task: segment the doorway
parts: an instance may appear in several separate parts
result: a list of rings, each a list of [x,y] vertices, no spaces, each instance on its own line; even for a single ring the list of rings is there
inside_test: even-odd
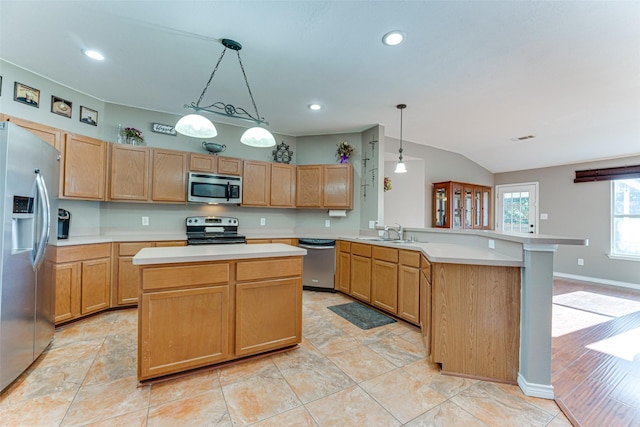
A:
[[[508,233],[516,232],[538,234],[538,182],[530,182],[532,183],[509,184],[496,186],[496,222],[495,227],[496,231]]]

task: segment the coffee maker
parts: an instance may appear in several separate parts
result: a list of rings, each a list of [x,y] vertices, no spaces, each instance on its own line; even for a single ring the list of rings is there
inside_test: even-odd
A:
[[[70,223],[71,216],[70,212],[64,209],[58,209],[58,239],[68,239]]]

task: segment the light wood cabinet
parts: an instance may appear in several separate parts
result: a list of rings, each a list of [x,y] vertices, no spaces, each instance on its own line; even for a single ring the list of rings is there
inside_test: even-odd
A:
[[[115,201],[146,201],[150,200],[149,193],[150,165],[151,153],[151,149],[144,147],[119,144],[110,144],[110,162],[109,185],[108,199]]]
[[[273,239],[247,239],[246,242],[248,244],[257,244],[276,243],[280,243],[287,244],[293,246],[298,246],[298,239],[296,238],[277,238]]]
[[[217,173],[217,162],[218,158],[216,155],[208,154],[190,153],[189,170],[195,172],[204,172]]]
[[[55,286],[55,322],[59,323],[109,308],[109,297],[111,286],[111,243],[58,247],[48,253],[46,262],[50,263],[51,279]]]
[[[242,206],[269,206],[270,202],[271,180],[271,170],[270,163],[257,161],[244,161],[243,168],[243,179]]]
[[[399,253],[398,278],[398,316],[414,324],[420,324],[420,253],[416,251],[400,250]]]
[[[98,139],[72,134],[66,134],[64,154],[63,179],[61,197],[89,200],[105,200],[105,190],[107,159],[107,143]]]
[[[153,149],[152,158],[152,182],[151,197],[152,201],[186,203],[187,171],[187,153],[179,151],[159,149]]]
[[[275,163],[271,163],[270,196],[269,205],[273,207],[290,208],[295,207],[296,183],[296,166],[287,164]]]
[[[222,175],[243,176],[243,161],[242,159],[227,157],[218,156],[217,169],[218,174]]]
[[[379,307],[393,314],[398,314],[398,250],[384,247],[372,246],[372,253],[371,293],[371,301],[372,305]]]
[[[492,192],[491,187],[473,184],[448,181],[444,182],[434,183],[433,200],[433,227],[446,228],[492,229],[492,214],[491,210]]]
[[[442,364],[442,371],[461,374],[478,378],[486,378],[515,383],[517,379],[519,360],[520,296],[520,267],[511,267],[449,264],[432,264],[433,273],[432,282],[432,322],[432,361]]]
[[[371,245],[356,243],[351,243],[350,276],[350,295],[366,302],[371,302]]]
[[[296,207],[311,208],[352,209],[353,197],[353,167],[349,164],[344,165],[309,165],[297,166],[296,177]]]
[[[336,241],[336,264],[335,285],[335,289],[346,294],[350,294],[350,271],[351,265],[350,261],[351,255],[351,246],[350,242],[340,241]]]
[[[62,153],[63,152],[64,138],[64,131],[59,129],[11,116],[0,114],[0,119],[3,121],[9,121],[29,131],[53,146]]]
[[[431,275],[431,263],[423,256],[421,256],[420,293],[420,322],[421,332],[426,349],[427,355],[431,355],[432,317],[432,298]]]

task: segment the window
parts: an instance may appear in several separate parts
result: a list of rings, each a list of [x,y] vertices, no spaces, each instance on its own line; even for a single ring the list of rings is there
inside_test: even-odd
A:
[[[629,179],[625,180],[616,180],[612,181],[612,229],[611,256],[630,257],[640,259],[640,179]]]

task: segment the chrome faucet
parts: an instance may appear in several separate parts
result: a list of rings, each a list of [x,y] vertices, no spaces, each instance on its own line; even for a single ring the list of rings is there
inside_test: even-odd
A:
[[[392,227],[385,225],[384,228],[384,232],[383,237],[384,239],[395,240],[403,240],[403,235],[404,231],[402,225],[398,224],[400,223],[394,223],[399,227]],[[393,231],[398,235],[397,239],[391,239],[390,234],[389,236],[389,231]]]

